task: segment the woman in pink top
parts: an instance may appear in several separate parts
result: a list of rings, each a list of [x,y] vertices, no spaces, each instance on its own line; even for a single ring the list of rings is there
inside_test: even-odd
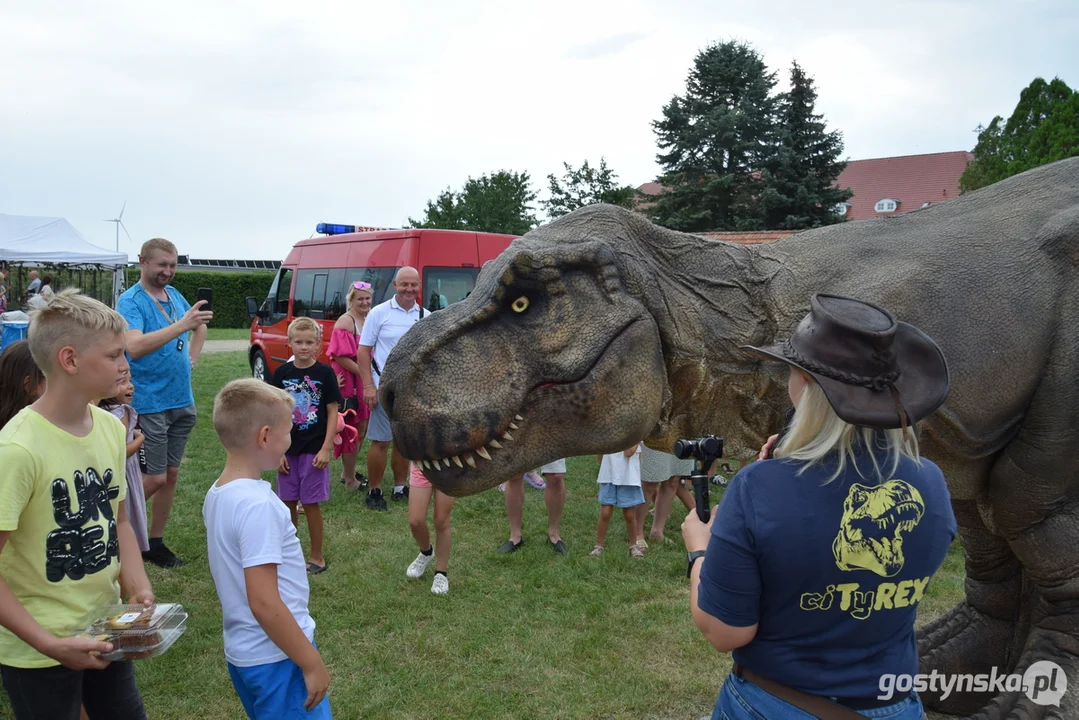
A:
[[[342,457],[343,473],[341,480],[349,489],[358,489],[366,485],[367,479],[362,473],[356,472],[357,457],[366,433],[370,409],[363,401],[363,384],[357,363],[358,343],[365,319],[372,306],[372,289],[370,283],[356,282],[351,285],[346,300],[348,310],[337,321],[332,332],[327,353],[337,378],[343,400],[341,410],[342,418],[346,424],[356,430],[355,439],[343,434],[343,443],[335,445],[334,457]]]

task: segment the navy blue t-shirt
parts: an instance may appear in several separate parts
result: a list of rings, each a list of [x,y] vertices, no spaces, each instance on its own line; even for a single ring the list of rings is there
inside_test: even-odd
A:
[[[943,473],[932,461],[902,458],[896,471],[879,481],[864,446],[857,459],[864,479],[849,462],[842,475],[826,485],[822,483],[834,472],[835,463],[817,465],[796,476],[803,464],[781,458],[754,462],[736,473],[715,511],[712,533],[700,574],[698,606],[730,626],[759,625],[753,641],[731,653],[734,661],[766,677],[811,694],[842,697],[877,697],[882,673],[918,673],[918,658],[914,628],[917,605],[956,537],[957,527]],[[887,472],[884,456],[876,457]]]

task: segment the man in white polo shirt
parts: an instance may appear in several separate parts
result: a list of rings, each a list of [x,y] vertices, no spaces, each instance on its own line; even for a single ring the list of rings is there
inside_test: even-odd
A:
[[[364,323],[359,340],[358,364],[364,385],[364,401],[371,410],[366,437],[371,440],[367,455],[369,486],[366,503],[369,508],[376,510],[387,510],[381,487],[392,435],[388,416],[378,401],[379,375],[393,348],[409,328],[425,314],[422,305],[416,301],[419,291],[419,274],[415,268],[406,266],[399,270],[394,278],[395,295],[370,310]],[[408,499],[408,490],[404,483],[408,475],[408,462],[394,446],[391,462],[394,479],[393,500]]]

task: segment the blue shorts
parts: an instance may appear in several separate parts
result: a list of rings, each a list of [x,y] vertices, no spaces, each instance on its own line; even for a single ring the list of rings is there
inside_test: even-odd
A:
[[[312,720],[331,719],[328,693],[314,710],[308,712],[303,708],[308,694],[301,669],[289,658],[279,662],[247,667],[237,667],[229,663],[228,668],[233,684],[249,718],[253,720],[283,720],[297,718]]]
[[[600,483],[598,496],[600,505],[608,505],[623,508],[629,508],[646,503],[641,486],[616,485],[608,483]]]

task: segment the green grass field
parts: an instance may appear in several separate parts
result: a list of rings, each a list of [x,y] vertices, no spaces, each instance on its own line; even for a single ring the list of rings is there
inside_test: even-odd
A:
[[[207,340],[248,340],[250,337],[250,328],[208,328]]]
[[[408,528],[405,504],[388,501],[388,513],[367,511],[362,496],[341,486],[339,462],[332,465],[332,498],[325,506],[328,572],[311,578],[311,611],[317,623],[316,639],[331,674],[331,704],[336,718],[698,718],[709,715],[731,660],[717,653],[696,629],[689,615],[685,557],[678,528],[685,511],[677,504],[664,547],[653,543],[643,560],[632,560],[625,548],[625,528],[618,516],[612,522],[604,557],[589,559],[597,515],[594,456],[568,459],[567,496],[562,535],[571,553],[561,558],[546,543],[546,516],[541,492],[526,486],[523,549],[506,557],[494,551],[508,537],[502,494],[495,489],[456,501],[448,597],[430,593],[432,566],[423,580],[407,580],[404,570],[418,552]],[[249,373],[243,352],[204,355],[194,373],[199,422],[189,443],[166,541],[188,564],[174,571],[147,566],[158,600],[181,602],[190,614],[187,633],[163,657],[137,662],[137,677],[151,719],[234,720],[245,716],[229,680],[222,649],[220,608],[208,568],[201,511],[204,494],[217,477],[224,458],[211,426],[212,397],[226,381]],[[962,596],[962,552],[956,546],[927,592],[918,622],[933,618],[956,603]],[[5,696],[0,702],[0,717],[11,717]],[[301,519],[300,535],[307,548],[306,527]]]

